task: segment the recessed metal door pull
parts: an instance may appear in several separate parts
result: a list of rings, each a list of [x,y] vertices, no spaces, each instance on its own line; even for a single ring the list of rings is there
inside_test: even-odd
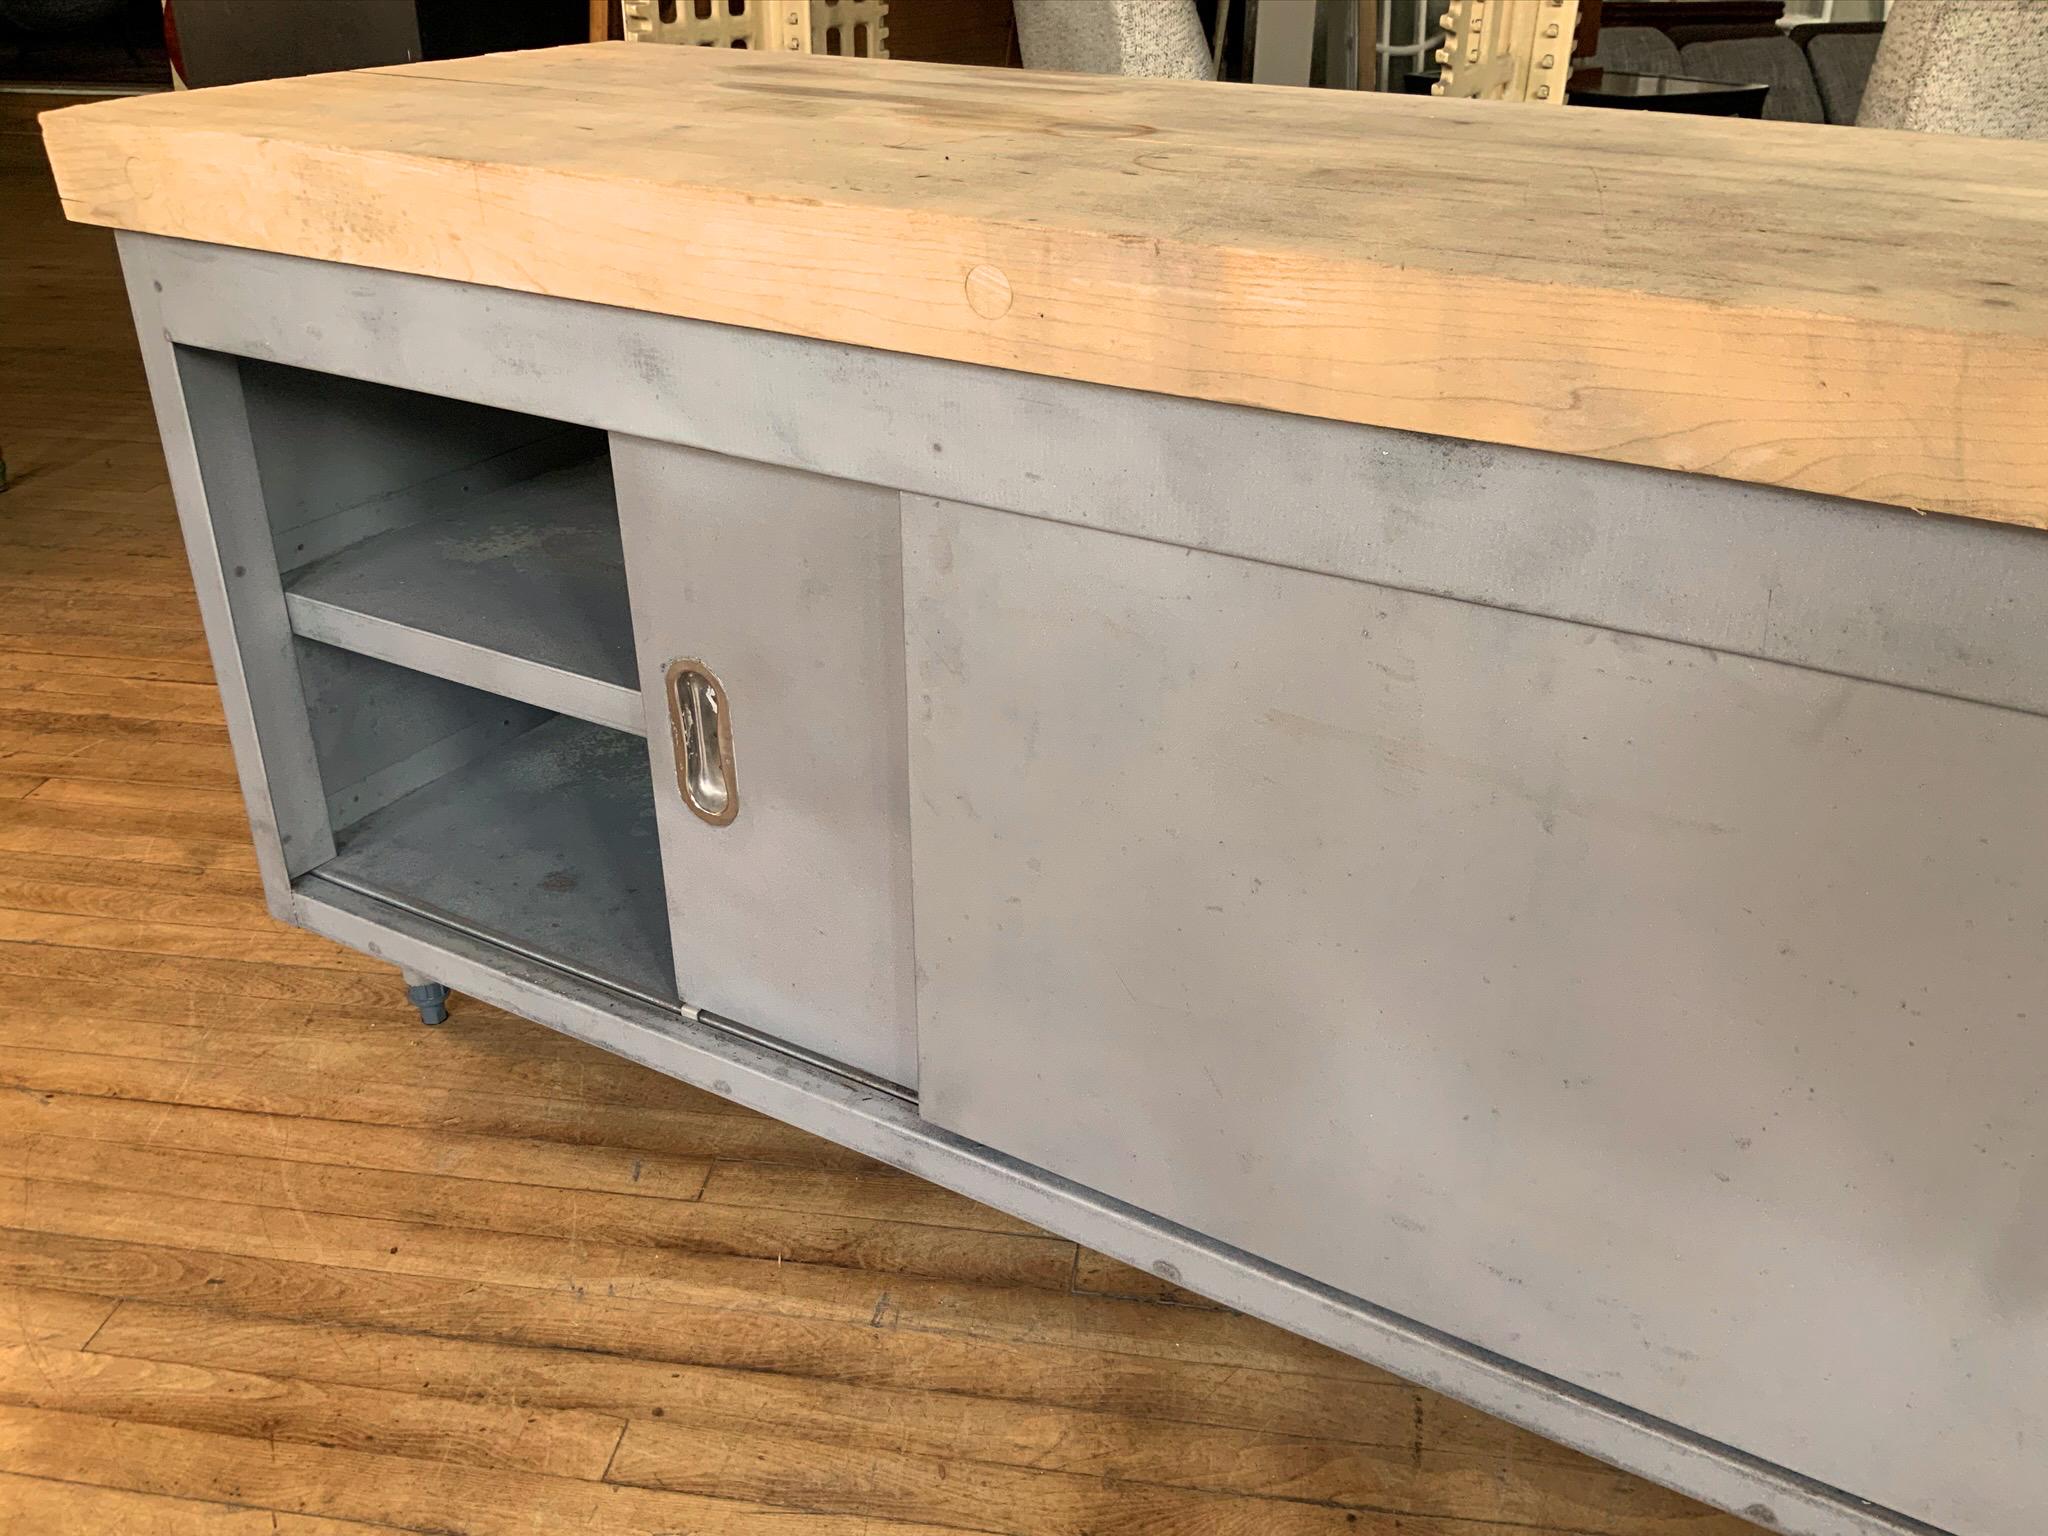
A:
[[[738,801],[729,707],[725,692],[715,675],[699,661],[685,658],[670,661],[665,676],[679,790],[690,811],[714,827],[728,825],[737,817]]]

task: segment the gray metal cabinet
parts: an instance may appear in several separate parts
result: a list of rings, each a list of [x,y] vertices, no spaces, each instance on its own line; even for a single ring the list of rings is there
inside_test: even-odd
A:
[[[2040,1012],[2048,974],[2047,537],[1753,487],[1100,388],[446,282],[127,235],[124,260],[269,901],[283,918],[832,1138],[1781,1530],[1819,1536],[2031,1536],[2048,1501],[2048,1124]]]
[[[2048,720],[1884,685],[980,509],[910,498],[904,520],[922,1110],[938,1124],[1474,1342],[1877,1497],[1978,1514],[1960,1529],[1999,1529],[1983,1463],[2014,1447],[2002,1500],[2048,1509],[2048,1407],[2047,1226],[2039,1218],[2048,1140],[2037,1052],[2048,989]]]

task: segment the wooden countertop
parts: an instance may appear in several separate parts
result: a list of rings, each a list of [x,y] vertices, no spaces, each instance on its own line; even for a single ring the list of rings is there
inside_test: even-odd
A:
[[[428,275],[1102,383],[1745,479],[2032,526],[2048,526],[2048,146],[1814,126],[603,43],[96,103],[44,115],[45,137],[69,217],[85,222]]]

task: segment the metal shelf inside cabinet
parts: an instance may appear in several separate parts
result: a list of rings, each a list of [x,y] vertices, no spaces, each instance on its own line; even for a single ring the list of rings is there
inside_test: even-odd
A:
[[[473,498],[430,518],[370,537],[290,575],[286,602],[293,630],[302,636],[635,734],[644,734],[619,529],[609,463],[602,458],[549,472]]]
[[[559,715],[337,833],[337,855],[315,871],[330,880],[563,970],[663,1006],[675,1007],[677,994],[647,752],[641,739]]]

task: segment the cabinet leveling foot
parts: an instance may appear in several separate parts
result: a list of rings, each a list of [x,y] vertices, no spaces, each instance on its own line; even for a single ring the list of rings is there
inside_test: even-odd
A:
[[[403,971],[407,1000],[417,1008],[422,1024],[429,1026],[437,1026],[445,1022],[448,1016],[447,1002],[448,988],[416,973]]]

